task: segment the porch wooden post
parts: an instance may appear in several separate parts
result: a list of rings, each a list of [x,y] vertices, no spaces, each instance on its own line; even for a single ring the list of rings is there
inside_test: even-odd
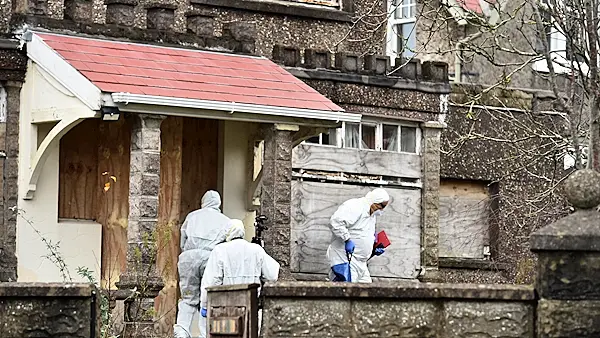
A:
[[[125,328],[124,337],[150,337],[154,331],[154,299],[163,287],[163,281],[156,267],[157,249],[156,239],[157,237],[158,207],[160,178],[161,124],[165,117],[160,115],[135,114],[131,140],[129,203],[129,213],[127,233],[128,240],[127,253],[127,266],[126,271],[117,284],[123,295],[130,297],[125,300]],[[137,293],[130,293],[134,288]]]
[[[294,280],[291,274],[290,266],[291,206],[291,188],[293,133],[298,131],[298,126],[288,125],[274,125],[264,129],[264,146],[263,177],[260,201],[261,201],[261,213],[269,217],[268,230],[263,232],[266,252],[281,264],[279,280]]]

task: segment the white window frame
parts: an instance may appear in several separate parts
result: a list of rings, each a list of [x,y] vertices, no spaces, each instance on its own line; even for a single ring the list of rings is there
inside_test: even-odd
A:
[[[317,145],[327,147],[337,147],[339,148],[342,141],[341,140],[341,130],[340,128],[336,128],[336,141],[334,145],[330,144],[323,144],[323,133],[318,134],[319,141],[318,143],[314,143],[303,141],[304,144],[315,145]]]
[[[564,66],[571,62],[567,57],[567,48],[565,35],[552,24],[550,34],[550,55],[552,59],[553,68],[556,73],[570,73],[572,68]],[[549,71],[547,61],[544,57],[543,59],[536,61],[533,66],[534,71],[548,73]],[[587,73],[587,65],[583,64],[577,65],[577,62],[573,62],[577,69],[581,68],[584,73]],[[539,0],[541,8],[549,8],[545,0]]]
[[[414,56],[417,45],[416,38],[417,0],[402,0],[401,5],[394,5],[394,0],[388,0],[387,39],[386,37],[387,42],[386,47],[387,51],[387,55],[391,57],[391,63],[394,64],[397,57],[404,57],[409,58]],[[404,46],[398,46],[398,33],[397,29],[393,29],[397,26],[400,27],[405,24],[413,24],[413,28],[410,35],[414,36],[415,46],[406,45],[407,49],[403,49],[402,54],[398,51]],[[395,11],[402,11],[403,8],[409,8],[412,7],[414,16],[410,18],[401,18],[399,19],[395,18]],[[413,1],[412,3],[404,4],[404,1]],[[410,41],[410,39],[405,39],[405,41]]]
[[[378,128],[380,134],[377,138],[379,141],[380,139],[378,151],[397,153],[418,154],[422,153],[421,152],[421,128],[417,125],[391,123],[387,122],[381,122]],[[397,142],[397,151],[392,151],[383,149],[383,125],[393,126],[397,126],[398,133]],[[416,129],[415,136],[415,152],[406,152],[401,150],[402,127],[408,127]]]
[[[422,133],[421,129],[417,123],[390,121],[382,121],[366,120],[359,123],[359,135],[361,142],[357,148],[346,147],[345,142],[346,123],[343,121],[341,128],[337,128],[336,139],[336,145],[322,144],[322,134],[319,134],[319,143],[310,143],[305,141],[302,143],[314,146],[335,147],[339,148],[386,152],[390,153],[421,154],[421,143]],[[397,126],[398,130],[397,151],[383,150],[383,125],[393,126]],[[416,129],[415,138],[415,152],[407,152],[401,151],[401,127],[408,127]],[[364,125],[375,126],[375,149],[363,148],[362,143],[362,126]]]

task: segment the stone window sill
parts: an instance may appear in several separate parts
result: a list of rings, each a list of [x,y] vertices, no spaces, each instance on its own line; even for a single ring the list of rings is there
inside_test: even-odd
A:
[[[191,4],[205,5],[219,7],[232,8],[258,12],[280,14],[289,16],[304,17],[323,20],[347,22],[351,22],[352,6],[353,0],[341,0],[344,10],[334,9],[323,6],[309,6],[305,4],[297,2],[291,2],[287,3],[266,1],[246,0],[191,0]]]
[[[439,257],[439,267],[442,268],[463,269],[486,270],[491,270],[495,271],[500,270],[506,270],[508,265],[504,263],[500,263],[488,260],[480,259],[456,258],[443,258]]]

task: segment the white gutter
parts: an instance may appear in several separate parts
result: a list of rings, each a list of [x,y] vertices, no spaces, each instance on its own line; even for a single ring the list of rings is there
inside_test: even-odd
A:
[[[357,123],[361,121],[362,114],[354,114],[341,111],[331,111],[272,106],[260,105],[241,103],[216,101],[192,99],[157,96],[119,92],[110,94],[114,103],[131,104],[140,104],[198,109],[229,112],[230,114],[239,113],[248,113],[312,119],[323,120],[327,120],[339,122],[353,122]]]

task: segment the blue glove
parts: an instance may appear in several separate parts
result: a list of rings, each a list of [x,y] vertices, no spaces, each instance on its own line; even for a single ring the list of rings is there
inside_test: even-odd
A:
[[[354,242],[350,239],[348,239],[345,243],[345,250],[348,255],[353,254],[354,250],[355,250],[355,246]]]
[[[201,316],[205,318],[207,317],[207,310],[206,308],[202,308],[200,312]]]
[[[381,255],[386,251],[383,248],[376,248],[374,252],[375,256],[379,256]]]

